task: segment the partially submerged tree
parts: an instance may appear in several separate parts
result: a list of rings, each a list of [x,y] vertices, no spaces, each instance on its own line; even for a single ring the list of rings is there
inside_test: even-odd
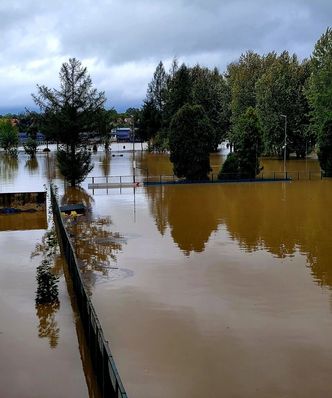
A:
[[[7,119],[0,119],[0,147],[2,147],[8,154],[15,155],[17,152],[17,147],[19,142],[18,137],[18,131],[16,126],[12,124],[11,120]]]
[[[37,95],[32,95],[35,102],[44,113],[44,128],[52,133],[55,137],[57,141],[63,144],[58,151],[57,155],[58,165],[61,172],[65,178],[73,186],[81,182],[92,169],[91,156],[85,147],[82,133],[90,131],[95,126],[98,115],[106,100],[104,92],[98,92],[92,85],[91,77],[87,73],[87,68],[82,66],[81,62],[72,57],[68,62],[62,65],[59,76],[60,80],[60,89],[51,89],[45,86],[41,86],[37,85],[38,91]]]
[[[325,173],[325,177],[332,177],[332,120],[327,120],[324,125],[321,132],[319,142],[319,148],[318,157],[320,162],[321,168]]]
[[[209,152],[210,146],[208,140],[211,128],[208,118],[202,106],[186,104],[176,113],[172,120],[170,127],[169,143],[170,149],[170,159],[173,164],[174,174],[180,177],[184,177],[189,180],[204,180],[208,179],[208,173],[211,171],[209,157]]]
[[[237,125],[237,130],[235,136],[236,138],[234,142],[234,153],[230,153],[224,164],[218,177],[221,179],[235,178],[255,178],[260,171],[261,170],[259,161],[259,157],[261,153],[261,131],[259,122],[255,108],[249,107],[243,115],[239,119]]]

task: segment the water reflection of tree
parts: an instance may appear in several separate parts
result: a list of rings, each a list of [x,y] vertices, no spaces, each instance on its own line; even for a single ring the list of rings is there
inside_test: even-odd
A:
[[[151,209],[155,218],[158,229],[163,235],[167,225],[170,227],[171,234],[174,240],[182,251],[187,255],[192,251],[199,252],[204,251],[205,245],[213,231],[217,229],[219,224],[215,209],[214,197],[205,194],[205,186],[196,185],[194,195],[190,186],[170,186],[147,188]]]
[[[161,185],[160,187],[156,186],[157,187],[153,187],[147,188],[147,195],[149,199],[150,203],[150,208],[153,215],[154,215],[157,228],[161,235],[164,235],[168,224],[168,210],[165,205],[164,194],[165,189]]]
[[[65,192],[61,199],[61,203],[62,205],[67,204],[73,204],[82,203],[86,208],[89,213],[90,211],[94,202],[93,198],[84,188],[80,187],[66,187]]]
[[[212,232],[217,229],[219,225],[225,225],[231,238],[237,241],[242,249],[248,252],[260,250],[266,250],[276,257],[281,258],[293,256],[297,253],[305,255],[315,281],[322,285],[332,286],[332,268],[330,260],[332,249],[332,244],[329,234],[331,230],[332,209],[329,203],[332,191],[332,181],[316,181],[310,182],[288,184],[282,183],[202,185],[167,187],[148,187],[147,190],[151,211],[155,218],[158,230],[163,234],[168,224],[169,225],[173,239],[187,255],[192,251],[202,251]]]
[[[111,220],[108,217],[95,219],[89,216],[66,217],[66,227],[73,241],[75,253],[79,262],[80,269],[86,286],[90,293],[99,275],[107,277],[111,268],[116,268],[111,264],[115,264],[117,258],[116,254],[121,251],[124,240],[118,233],[110,231]]]
[[[61,271],[59,268],[59,249],[55,229],[53,225],[50,229],[46,231],[42,239],[41,243],[37,243],[35,250],[32,252],[31,257],[42,255],[42,260],[40,264],[37,268],[37,276],[36,274],[37,286],[36,297],[35,302],[36,314],[39,319],[38,331],[38,335],[41,339],[47,337],[51,348],[55,348],[58,343],[60,329],[58,327],[55,319],[55,315],[60,306],[58,295],[58,275]]]
[[[85,284],[90,292],[92,287],[95,283],[98,275],[107,276],[112,268],[112,263],[116,263],[116,253],[122,249],[123,239],[117,232],[110,231],[111,219],[107,217],[103,217],[94,219],[91,211],[94,200],[92,196],[81,187],[68,187],[64,195],[61,200],[61,204],[83,203],[87,210],[85,215],[71,216],[65,216],[64,220],[73,242],[76,255],[78,259]]]
[[[4,181],[9,181],[13,180],[16,176],[18,168],[18,160],[17,156],[11,156],[8,154],[2,153],[4,154],[0,154],[0,160],[1,180]]]
[[[111,157],[111,156],[109,152],[107,151],[100,160],[101,164],[100,166],[101,170],[103,176],[108,176],[110,175],[111,165],[111,161],[110,163]]]
[[[25,166],[32,174],[35,171],[37,171],[39,166],[38,161],[36,157],[31,158],[27,159]]]
[[[38,334],[39,338],[48,338],[49,342],[51,348],[56,348],[58,343],[60,330],[55,319],[55,315],[58,310],[60,306],[59,302],[55,302],[50,304],[44,304],[36,305],[36,313],[39,319]]]
[[[44,157],[44,167],[45,175],[46,177],[49,181],[54,179],[57,177],[56,172],[56,157],[51,154],[47,152]]]

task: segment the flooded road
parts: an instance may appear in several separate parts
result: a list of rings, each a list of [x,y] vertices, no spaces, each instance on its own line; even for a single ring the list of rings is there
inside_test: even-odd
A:
[[[87,180],[77,195],[67,189],[63,202],[82,200],[93,209],[88,217],[75,220],[71,228],[76,232],[76,250],[80,257],[83,275],[129,397],[142,398],[194,397],[208,396],[244,398],[328,397],[332,389],[330,378],[332,371],[332,318],[331,213],[332,181],[319,179],[319,166],[315,160],[287,162],[287,171],[312,171],[313,180],[282,182],[172,186],[158,186],[88,191]],[[115,157],[98,152],[94,157],[95,167],[90,176],[131,175],[131,152]],[[166,155],[136,153],[137,176],[171,174],[172,169]],[[263,160],[264,172],[283,171],[283,161]],[[211,162],[216,173],[224,158],[219,155],[212,155]],[[15,179],[21,179],[20,168],[6,180],[7,187]],[[43,176],[48,174],[42,166],[37,173]]]

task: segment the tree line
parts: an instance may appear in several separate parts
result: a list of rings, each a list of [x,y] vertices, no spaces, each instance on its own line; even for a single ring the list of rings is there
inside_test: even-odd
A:
[[[192,167],[197,167],[197,156],[206,151],[215,151],[220,142],[227,140],[232,150],[225,165],[225,172],[236,172],[254,178],[260,169],[258,160],[260,156],[279,156],[294,154],[298,158],[303,158],[317,146],[321,167],[328,174],[332,173],[332,31],[329,27],[315,45],[311,58],[300,61],[296,55],[285,51],[280,54],[273,52],[263,55],[248,51],[240,56],[238,60],[228,65],[224,73],[198,65],[190,67],[183,64],[179,67],[175,59],[169,71],[165,71],[163,63],[159,63],[147,90],[147,94],[140,115],[140,128],[145,139],[151,141],[152,149],[159,151],[169,150],[172,158],[175,162],[174,169],[179,176],[192,177]],[[210,167],[206,164],[206,155],[201,158],[201,165],[205,179]],[[201,122],[204,118],[205,129],[197,125],[196,130],[192,124],[195,117]],[[191,111],[187,125],[190,131],[186,131],[183,113]],[[189,146],[192,152],[191,158],[182,156],[182,151],[187,154]],[[285,126],[287,131],[287,139],[285,143]],[[178,148],[186,142],[186,148]],[[178,164],[181,160],[188,165]],[[203,178],[199,172],[196,178]]]
[[[332,31],[329,27],[316,43],[311,59],[300,61],[295,54],[271,52],[262,56],[250,50],[240,56],[238,60],[228,65],[225,72],[197,65],[192,67],[174,61],[166,73],[163,63],[159,63],[148,86],[146,97],[140,109],[130,108],[121,120],[132,127],[140,140],[149,142],[151,151],[169,151],[175,175],[189,179],[207,180],[210,169],[209,153],[217,150],[219,143],[227,141],[232,149],[219,175],[220,179],[230,173],[252,178],[260,172],[259,157],[264,156],[280,156],[294,154],[301,159],[317,147],[321,167],[327,175],[332,175]],[[40,107],[40,113],[30,112],[19,120],[18,126],[7,118],[0,119],[0,146],[13,155],[18,144],[17,129],[27,129],[30,139],[25,145],[26,152],[34,156],[37,147],[35,139],[37,131],[41,130],[48,140],[53,140],[60,144],[57,154],[58,165],[61,172],[72,185],[80,183],[92,169],[91,155],[86,146],[88,135],[94,134],[108,149],[111,129],[117,125],[120,117],[114,109],[105,110],[106,95],[94,88],[90,76],[79,60],[72,58],[60,67],[60,89],[51,89],[43,85],[37,85],[37,93],[32,95],[35,102]]]

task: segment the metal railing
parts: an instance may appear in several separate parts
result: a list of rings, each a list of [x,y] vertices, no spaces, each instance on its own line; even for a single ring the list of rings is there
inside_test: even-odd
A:
[[[55,224],[56,226],[63,253],[66,259],[71,277],[84,330],[98,384],[103,398],[109,397],[112,398],[128,398],[123,386],[107,341],[104,337],[101,325],[94,308],[85,288],[78,268],[77,261],[73,247],[66,230],[63,224],[59,208],[52,184],[51,187],[51,200]]]
[[[145,174],[140,174],[135,176],[135,181],[133,175],[111,176],[96,176],[88,177],[88,188],[91,189],[105,188],[103,189],[114,188],[120,188],[143,185],[149,185],[181,183],[211,183],[251,181],[254,182],[265,181],[306,180],[313,180],[322,179],[325,175],[319,171],[263,171],[254,178],[244,173],[222,173],[224,174],[212,173],[209,174],[209,179],[196,181],[197,180],[187,180],[183,178],[179,178],[173,174],[167,175],[149,175],[148,170]]]

